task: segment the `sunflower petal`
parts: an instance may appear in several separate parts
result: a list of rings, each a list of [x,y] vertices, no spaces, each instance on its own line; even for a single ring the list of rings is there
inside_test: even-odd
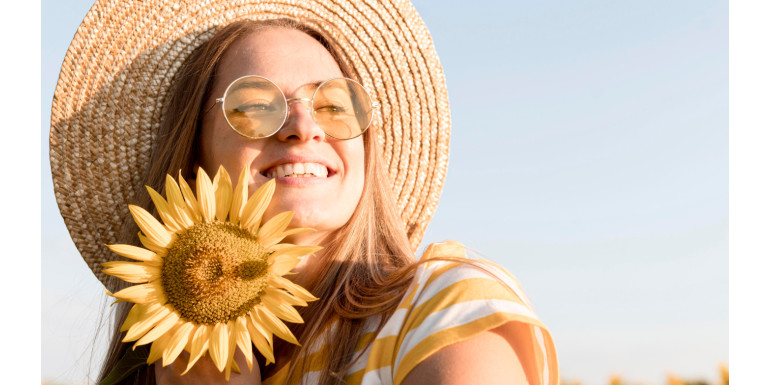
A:
[[[257,236],[260,243],[265,246],[268,247],[278,242],[282,239],[282,234],[291,221],[293,215],[293,211],[286,211],[276,215],[269,220],[261,227],[259,229]]]
[[[254,345],[258,350],[265,358],[267,363],[275,363],[275,359],[273,353],[271,340],[267,340],[256,328],[254,322],[247,322],[246,325],[249,331],[249,335],[251,340]]]
[[[150,250],[143,248],[125,244],[115,244],[113,245],[106,245],[111,251],[121,256],[135,260],[144,262],[148,262],[160,264],[162,260],[157,254]]]
[[[121,300],[137,303],[143,303],[158,302],[165,303],[165,296],[162,292],[162,288],[156,282],[151,282],[149,283],[130,286],[115,293],[111,294],[111,296]]]
[[[201,358],[208,348],[210,336],[212,328],[207,325],[199,325],[192,336],[190,347],[190,356],[187,367],[182,375],[186,374],[200,358]]]
[[[301,286],[296,284],[285,278],[281,277],[274,276],[270,278],[272,285],[278,288],[282,288],[286,290],[294,296],[298,298],[308,302],[318,300],[315,296]]]
[[[163,362],[163,366],[166,366],[176,360],[179,355],[187,344],[191,332],[194,326],[193,324],[180,319],[177,324],[169,341],[167,347],[164,351],[162,356]]]
[[[159,247],[167,247],[172,240],[172,236],[151,214],[141,207],[133,205],[129,205],[129,209],[135,221],[148,240]]]
[[[303,323],[302,316],[290,305],[281,301],[281,297],[274,292],[277,290],[267,290],[265,294],[260,297],[265,307],[272,313],[284,321],[295,323]]]
[[[125,342],[135,341],[144,335],[151,329],[164,319],[171,313],[170,309],[164,306],[155,305],[157,306],[150,306],[143,311],[140,320],[130,325],[127,332],[122,341]]]
[[[192,215],[189,211],[186,203],[180,190],[179,186],[172,176],[167,174],[165,186],[165,190],[170,210],[174,215],[176,220],[182,227],[187,228],[193,225]]]
[[[228,343],[229,342],[227,324],[222,323],[218,323],[214,326],[209,343],[209,353],[212,360],[219,371],[222,372],[227,361]]]
[[[247,326],[247,317],[241,316],[236,319],[234,332],[233,333],[235,337],[235,343],[237,346],[245,356],[247,363],[250,372],[253,368],[253,355],[249,336],[249,332]]]
[[[168,203],[160,194],[150,187],[146,185],[146,188],[163,222],[170,230],[175,232],[181,230],[180,226],[177,222],[172,213]]]
[[[103,273],[114,276],[130,283],[144,283],[156,278],[160,278],[160,267],[156,266],[149,266],[145,264],[136,262],[112,261],[103,263],[104,268],[102,271]]]
[[[272,263],[276,260],[283,257],[301,257],[309,255],[314,253],[324,248],[320,246],[292,246],[290,247],[284,247],[277,250],[271,253],[268,257],[268,263]]]
[[[262,323],[268,327],[275,335],[295,345],[300,345],[289,329],[282,321],[262,306],[257,306],[257,315]]]
[[[151,241],[140,232],[139,231],[138,236],[138,237],[143,246],[153,252],[154,252],[159,255],[165,255],[166,251],[166,248],[157,245]]]
[[[212,182],[207,173],[203,169],[202,167],[199,167],[196,179],[196,183],[197,195],[201,210],[201,214],[204,221],[209,222],[213,221],[216,215],[216,203],[214,189]]]
[[[123,323],[120,328],[120,332],[126,331],[139,320],[143,312],[144,305],[134,304],[129,311]]]
[[[191,189],[185,180],[180,171],[179,176],[179,185],[187,207],[188,211],[191,215],[193,221],[197,222],[201,222],[201,212],[200,207],[196,198]]]
[[[255,306],[248,314],[249,314],[252,323],[247,323],[247,325],[251,324],[258,333],[260,335],[267,340],[268,343],[272,350],[273,342],[272,338],[273,334],[262,321],[259,316],[259,312]]]
[[[270,292],[270,295],[275,296],[281,303],[285,303],[292,306],[307,306],[307,302],[300,298],[296,297],[288,292],[271,285],[275,280],[270,279],[266,290]]]
[[[307,232],[312,232],[316,231],[315,229],[311,228],[295,228],[282,232],[284,233],[280,234],[280,239],[283,239],[288,236],[300,233]]]
[[[229,382],[229,378],[234,362],[234,355],[236,347],[235,322],[232,320],[228,322],[228,332],[229,330],[228,340],[227,361],[225,367],[225,377]]]
[[[165,334],[175,326],[179,320],[179,316],[174,312],[170,312],[166,317],[159,322],[157,324],[153,329],[148,332],[143,336],[136,342],[135,346],[143,345],[157,340],[160,336]]]
[[[246,203],[241,214],[241,226],[252,232],[254,232],[261,222],[264,213],[275,190],[275,180],[271,179],[258,188],[251,196]]]
[[[232,184],[229,175],[223,166],[220,166],[218,171],[214,178],[213,182],[216,207],[216,218],[222,222],[226,221],[231,205],[233,195]]]
[[[250,176],[250,169],[248,164],[244,166],[241,172],[236,186],[233,192],[232,200],[230,209],[229,220],[232,223],[237,224],[240,222],[241,216],[244,206],[248,199],[248,184],[247,177]]]
[[[270,272],[276,275],[281,276],[288,274],[301,260],[301,257],[285,256],[280,256],[276,258],[273,258],[269,266]]]
[[[171,337],[170,335],[163,335],[154,342],[151,346],[147,361],[148,365],[153,363],[162,357],[164,349],[168,342]]]

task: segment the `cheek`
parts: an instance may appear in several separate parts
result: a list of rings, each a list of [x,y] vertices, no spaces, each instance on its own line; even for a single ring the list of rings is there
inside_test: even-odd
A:
[[[245,145],[239,136],[233,134],[228,126],[224,127],[220,124],[215,123],[213,124],[207,124],[202,126],[198,146],[198,163],[211,177],[216,173],[220,165],[225,167],[231,178],[237,178],[242,168],[249,160],[255,150]]]

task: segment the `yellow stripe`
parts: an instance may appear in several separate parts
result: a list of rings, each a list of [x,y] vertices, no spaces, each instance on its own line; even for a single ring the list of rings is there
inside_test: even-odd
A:
[[[364,376],[367,371],[366,369],[362,369],[360,370],[355,372],[345,377],[345,384],[348,385],[357,385],[361,384],[362,381]]]
[[[422,340],[402,358],[394,378],[394,385],[401,384],[408,374],[420,363],[441,349],[454,343],[459,342],[482,332],[493,329],[508,322],[517,321],[529,323],[532,319],[514,314],[498,312],[463,325],[438,331],[428,336]]]
[[[267,379],[262,380],[262,385],[273,385],[284,384],[288,374],[288,370],[291,362],[288,362],[279,370]]]

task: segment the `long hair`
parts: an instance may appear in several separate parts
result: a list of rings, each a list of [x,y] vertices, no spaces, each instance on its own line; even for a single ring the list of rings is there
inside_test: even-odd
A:
[[[323,271],[304,282],[304,286],[320,299],[299,310],[306,323],[291,326],[302,347],[276,340],[275,345],[276,358],[280,360],[290,359],[289,382],[298,381],[308,366],[308,347],[318,343],[329,344],[335,347],[328,353],[320,381],[322,385],[341,383],[353,357],[366,320],[380,314],[375,330],[380,330],[403,296],[411,280],[415,264],[403,222],[398,214],[376,139],[377,127],[370,127],[363,135],[365,154],[365,181],[361,198],[350,220],[331,235],[325,249],[317,255]],[[339,55],[323,34],[291,20],[280,19],[265,21],[240,20],[223,27],[207,42],[196,48],[177,73],[163,114],[158,134],[152,146],[151,160],[143,178],[146,185],[162,193],[166,174],[174,175],[181,170],[184,177],[192,177],[199,143],[200,113],[213,85],[213,80],[223,55],[232,44],[247,35],[271,27],[294,29],[306,33],[324,45],[339,65],[344,75],[358,80],[356,74],[341,61]],[[120,359],[129,345],[121,342],[123,333],[119,330],[132,304],[120,303],[117,308],[112,338],[99,380],[103,380]],[[145,367],[124,380],[121,384],[155,384],[152,367]],[[138,245],[137,226],[127,217],[121,241]],[[139,205],[154,213],[150,196],[140,193]],[[275,367],[261,367],[263,379]],[[115,287],[126,286],[114,280]]]

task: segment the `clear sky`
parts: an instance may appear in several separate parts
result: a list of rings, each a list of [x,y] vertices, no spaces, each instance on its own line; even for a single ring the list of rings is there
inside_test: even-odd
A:
[[[700,0],[627,2],[603,0],[531,2],[491,1],[417,1],[413,2],[430,30],[446,74],[452,113],[452,136],[449,173],[438,210],[426,234],[424,244],[454,238],[498,262],[519,278],[555,339],[564,379],[599,385],[616,373],[629,380],[663,384],[668,372],[689,378],[716,378],[718,364],[728,362],[727,220],[728,216],[728,1]],[[67,233],[53,197],[47,146],[51,100],[62,60],[74,32],[90,6],[90,1],[42,1],[42,294],[42,379],[71,384],[84,382],[94,346],[93,366],[98,367],[103,343],[93,344],[105,299],[100,285],[83,263]]]

